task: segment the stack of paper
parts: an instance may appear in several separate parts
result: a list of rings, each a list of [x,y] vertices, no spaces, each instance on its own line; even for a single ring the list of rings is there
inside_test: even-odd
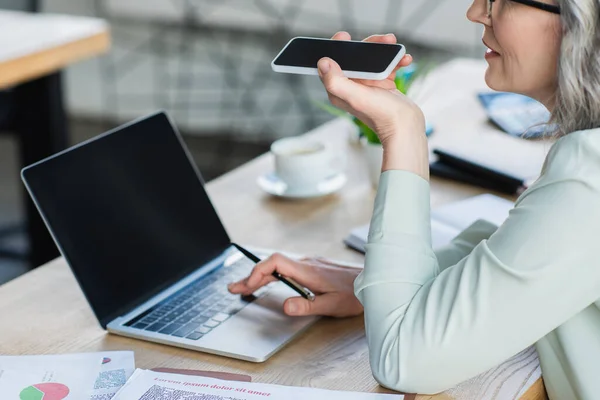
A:
[[[137,369],[127,384],[115,395],[114,400],[148,400],[152,399],[187,400],[249,400],[269,398],[275,400],[393,400],[401,400],[405,397],[401,395],[393,395],[345,392],[324,390],[301,387],[290,387],[274,385],[243,382],[224,381],[210,378],[193,376],[163,374],[146,370]]]

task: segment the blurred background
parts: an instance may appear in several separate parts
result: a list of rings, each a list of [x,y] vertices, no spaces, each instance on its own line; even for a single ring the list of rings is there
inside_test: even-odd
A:
[[[374,33],[395,33],[415,59],[442,62],[457,56],[480,58],[483,50],[480,29],[467,21],[465,15],[471,0],[99,0],[0,0],[0,9],[94,17],[108,21],[111,33],[111,48],[108,53],[65,67],[63,75],[63,94],[69,134],[69,144],[74,144],[128,121],[159,109],[167,110],[177,123],[206,180],[211,180],[267,151],[272,141],[278,138],[300,134],[334,118],[315,104],[327,100],[319,81],[313,77],[276,74],[271,71],[270,62],[286,42],[295,35],[329,37],[339,30],[349,31],[357,40]],[[26,255],[28,246],[24,225],[23,191],[19,176],[19,140],[14,134],[0,134],[0,283],[15,277],[31,267]],[[9,107],[0,97],[0,128],[3,111]],[[6,39],[15,33],[3,31]]]

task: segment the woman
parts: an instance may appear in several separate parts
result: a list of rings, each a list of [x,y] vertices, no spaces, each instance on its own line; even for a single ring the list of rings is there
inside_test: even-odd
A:
[[[321,295],[312,303],[296,297],[288,300],[283,308],[290,315],[318,314],[339,317],[360,315],[364,310],[373,376],[384,386],[404,392],[431,393],[442,391],[485,371],[535,343],[550,399],[600,399],[600,261],[596,249],[600,240],[600,129],[600,19],[599,0],[494,0],[475,0],[467,15],[470,21],[484,25],[483,41],[488,46],[486,82],[492,89],[524,94],[540,101],[550,110],[559,130],[539,179],[518,200],[507,221],[499,228],[480,220],[457,237],[450,246],[435,252],[431,249],[428,156],[423,114],[415,104],[394,89],[393,74],[384,82],[347,80],[336,63],[324,58],[317,66],[332,103],[362,119],[379,134],[385,152],[363,272],[315,261],[294,262],[278,254],[257,266],[248,279],[230,286],[232,293],[249,293],[273,280],[272,270],[294,278]],[[392,34],[367,39],[378,42],[396,42]],[[334,39],[351,39],[347,33],[338,33]],[[413,60],[407,55],[399,65],[406,66]]]

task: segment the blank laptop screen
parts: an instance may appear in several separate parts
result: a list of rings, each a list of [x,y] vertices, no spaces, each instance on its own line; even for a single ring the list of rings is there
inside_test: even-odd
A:
[[[25,169],[22,175],[78,280],[97,317],[104,326],[127,308],[140,303],[212,259],[229,247],[230,240],[211,203],[194,166],[190,161],[174,128],[165,114],[160,113],[116,130],[57,156]]]

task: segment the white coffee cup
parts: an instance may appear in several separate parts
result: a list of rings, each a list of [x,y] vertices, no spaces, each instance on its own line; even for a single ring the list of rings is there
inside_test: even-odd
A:
[[[275,173],[287,186],[287,192],[308,192],[317,190],[320,183],[343,172],[345,167],[345,158],[343,153],[315,139],[302,137],[280,139],[272,144],[271,151],[275,159]]]

